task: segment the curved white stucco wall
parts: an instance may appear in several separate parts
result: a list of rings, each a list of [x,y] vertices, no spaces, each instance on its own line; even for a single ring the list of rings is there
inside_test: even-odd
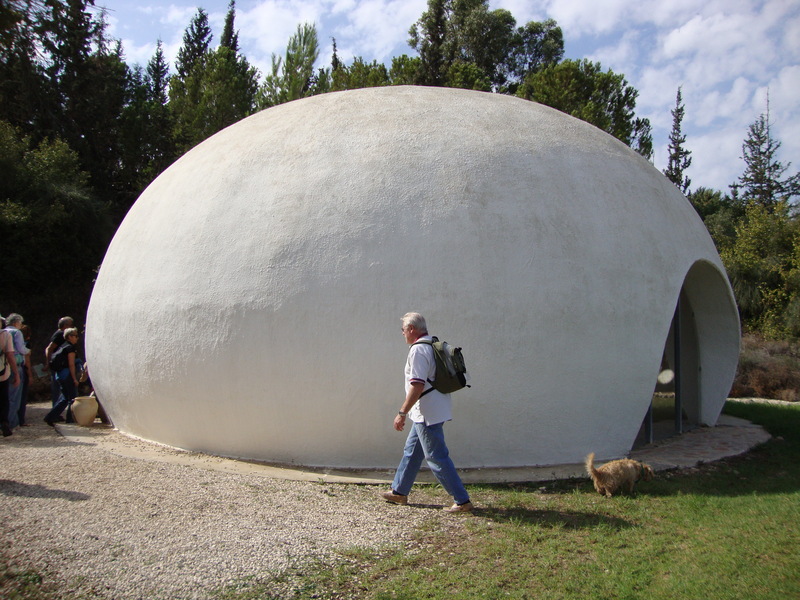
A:
[[[174,446],[224,455],[312,466],[395,467],[404,441],[390,426],[403,397],[403,366],[407,349],[400,332],[400,315],[414,309],[427,316],[432,333],[464,347],[474,387],[453,395],[455,417],[446,434],[458,467],[515,466],[577,462],[591,450],[601,457],[621,456],[630,448],[649,403],[675,304],[687,274],[695,273],[691,288],[715,321],[700,344],[714,368],[703,368],[701,386],[704,421],[715,423],[734,373],[738,348],[738,322],[730,288],[711,239],[685,197],[648,162],[600,130],[544,106],[506,96],[452,89],[393,87],[328,94],[268,109],[220,132],[177,161],[142,194],[113,238],[99,274],[89,309],[86,342],[93,383],[115,425],[122,431]]]

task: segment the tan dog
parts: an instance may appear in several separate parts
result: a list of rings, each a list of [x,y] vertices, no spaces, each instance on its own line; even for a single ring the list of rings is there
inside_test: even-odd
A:
[[[632,459],[621,459],[612,461],[605,464],[598,469],[594,468],[594,453],[590,453],[586,458],[586,466],[587,472],[592,479],[597,492],[608,497],[620,490],[629,494],[633,492],[635,483],[643,479],[648,482],[653,479],[654,475],[652,468],[648,465]]]

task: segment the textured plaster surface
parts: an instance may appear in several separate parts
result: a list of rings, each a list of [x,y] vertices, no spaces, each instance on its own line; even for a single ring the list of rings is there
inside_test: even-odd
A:
[[[398,318],[410,309],[425,313],[433,334],[464,347],[473,387],[453,395],[455,420],[446,427],[451,453],[460,467],[527,466],[578,462],[591,450],[603,459],[627,453],[648,407],[678,295],[683,285],[696,313],[701,359],[700,388],[702,421],[714,424],[733,378],[738,354],[738,321],[730,288],[711,239],[686,198],[648,162],[597,128],[540,105],[504,96],[450,89],[393,87],[329,94],[270,108],[220,132],[185,155],[150,185],[132,208],[108,249],[90,303],[86,342],[93,383],[115,425],[123,432],[185,449],[299,465],[342,467],[390,467],[396,464],[404,440],[390,425],[403,396],[404,343]]]

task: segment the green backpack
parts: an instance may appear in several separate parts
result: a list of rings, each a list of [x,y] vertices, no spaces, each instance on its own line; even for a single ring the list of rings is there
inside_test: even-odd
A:
[[[420,397],[434,389],[444,394],[448,394],[466,387],[472,387],[467,384],[469,377],[466,369],[461,347],[455,347],[433,336],[432,341],[422,340],[411,345],[427,344],[432,346],[434,353],[436,372],[435,381],[427,380],[433,387],[422,393]]]

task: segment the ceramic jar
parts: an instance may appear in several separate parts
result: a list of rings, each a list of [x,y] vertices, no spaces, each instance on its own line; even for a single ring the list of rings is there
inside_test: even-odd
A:
[[[88,396],[84,397],[76,397],[73,402],[71,409],[74,420],[79,425],[84,426],[88,426],[92,424],[97,416],[98,408],[98,403],[96,398],[92,396]]]

